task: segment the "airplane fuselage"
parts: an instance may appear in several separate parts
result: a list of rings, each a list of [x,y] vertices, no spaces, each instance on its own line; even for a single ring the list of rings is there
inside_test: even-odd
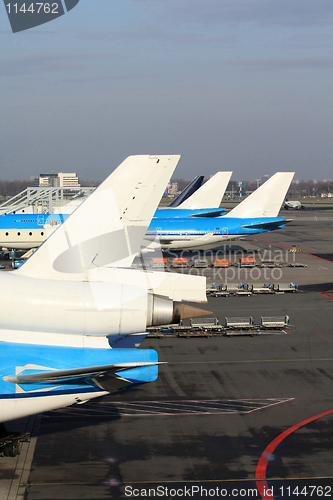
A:
[[[280,217],[266,218],[236,218],[220,216],[222,217],[195,217],[153,218],[145,236],[146,241],[154,241],[158,236],[162,248],[191,248],[202,245],[218,244],[223,241],[235,239],[242,236],[265,232],[284,227],[286,221]],[[70,215],[66,214],[43,214],[41,215],[12,215],[0,216],[0,247],[27,249],[37,247]],[[265,222],[265,227],[257,226]]]
[[[23,249],[37,248],[58,226],[64,222],[68,215],[56,214],[8,214],[6,215],[0,215],[0,247]]]
[[[284,227],[286,222],[284,218],[280,217],[266,218],[235,218],[223,217],[207,218],[167,219],[153,219],[144,238],[149,241],[153,241],[158,238],[162,248],[193,248],[198,247],[202,248],[217,245],[224,241],[235,239],[243,236],[261,233]]]
[[[286,201],[284,204],[284,208],[289,209],[296,209],[296,210],[300,209],[304,209],[305,207],[298,201]]]

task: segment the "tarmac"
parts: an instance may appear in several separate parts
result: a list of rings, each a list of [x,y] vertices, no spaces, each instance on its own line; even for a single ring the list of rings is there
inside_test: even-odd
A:
[[[245,252],[271,252],[276,257],[280,253],[285,263],[294,259],[307,267],[284,267],[280,269],[261,269],[262,274],[257,276],[248,269],[233,269],[242,273],[239,278],[242,282],[262,283],[267,282],[299,283],[299,292],[245,297],[210,298],[206,307],[223,323],[225,316],[252,316],[257,324],[262,316],[290,316],[290,324],[283,334],[233,337],[187,338],[165,337],[161,339],[147,338],[140,347],[156,349],[163,364],[159,366],[159,377],[155,382],[80,405],[57,410],[6,424],[11,430],[32,431],[31,441],[21,443],[21,454],[15,458],[0,457],[0,499],[46,500],[150,498],[261,498],[266,499],[333,498],[333,383],[333,214],[304,210],[287,214],[295,220],[283,229],[236,243]],[[220,270],[220,275],[210,268],[199,271],[206,273],[209,282],[238,282],[238,276],[229,278],[230,269]],[[230,252],[226,246],[221,251]]]

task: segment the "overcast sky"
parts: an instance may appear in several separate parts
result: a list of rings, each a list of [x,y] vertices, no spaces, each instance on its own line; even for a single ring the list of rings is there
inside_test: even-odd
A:
[[[234,170],[233,180],[250,180],[279,171],[295,171],[296,179],[333,178],[333,80],[332,76],[333,56],[333,0],[80,0],[78,5],[63,16],[40,27],[13,34],[2,3],[0,7],[1,102],[0,109],[0,179],[23,179],[47,171],[76,171],[81,179],[102,180],[129,154],[182,154],[174,176],[189,179],[201,173],[207,177],[219,170]]]

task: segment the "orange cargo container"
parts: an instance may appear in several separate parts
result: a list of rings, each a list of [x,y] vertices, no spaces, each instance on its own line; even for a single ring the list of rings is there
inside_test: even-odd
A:
[[[154,258],[152,259],[154,263],[165,263],[167,262],[167,258]]]
[[[189,259],[185,258],[173,258],[172,262],[175,263],[187,263],[187,260]]]
[[[229,259],[215,259],[214,262],[214,267],[228,267],[229,265]]]

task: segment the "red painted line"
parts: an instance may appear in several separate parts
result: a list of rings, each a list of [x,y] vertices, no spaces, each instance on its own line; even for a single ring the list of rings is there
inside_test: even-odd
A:
[[[322,296],[330,299],[333,300],[333,297],[331,297],[322,293],[318,292],[318,294]]]
[[[289,334],[291,334],[291,332],[290,332],[285,328],[283,329]]]
[[[261,241],[267,242],[273,245],[279,246],[290,249],[294,248],[284,245],[260,238],[253,236],[254,239],[257,239]],[[333,262],[328,259],[325,259],[310,253],[299,250],[301,251],[295,252],[298,253],[302,253],[306,255],[308,255],[327,262]]]
[[[315,332],[316,334],[322,338],[326,338],[324,337],[317,332]]]
[[[253,236],[255,240],[256,239],[257,239],[261,241],[267,242],[274,245],[279,246],[290,249],[292,249],[292,247],[291,247],[277,243],[272,242],[268,240],[263,239],[255,236]]]
[[[266,479],[266,472],[267,466],[272,454],[277,446],[289,435],[298,429],[317,419],[318,419],[331,413],[333,413],[333,409],[332,409],[305,420],[291,427],[283,432],[272,441],[266,448],[260,457],[256,469],[255,476],[256,482],[256,486],[263,500],[274,500],[274,497],[266,494],[269,489]]]
[[[332,262],[331,260],[322,258],[313,254],[301,251],[300,253],[304,253],[303,254],[311,256],[321,260],[323,260],[327,262]]]

